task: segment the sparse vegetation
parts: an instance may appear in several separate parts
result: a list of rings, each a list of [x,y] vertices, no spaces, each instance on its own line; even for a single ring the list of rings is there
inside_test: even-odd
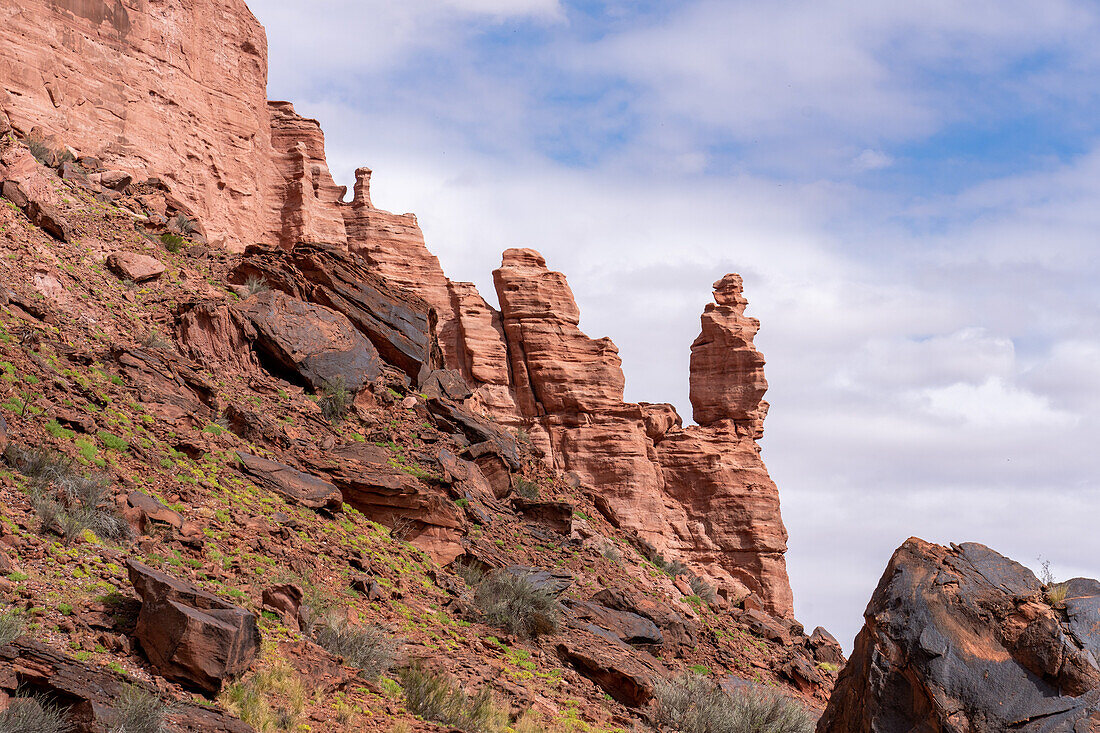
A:
[[[121,694],[115,706],[117,716],[115,726],[110,733],[164,733],[168,706],[156,695],[136,685],[128,685]]]
[[[559,606],[557,601],[550,593],[535,587],[527,577],[502,571],[495,571],[484,576],[475,588],[474,601],[489,624],[505,630],[522,638],[527,638],[554,633],[558,626]]]
[[[468,733],[495,733],[502,731],[507,722],[507,716],[496,706],[488,689],[484,688],[472,696],[446,676],[426,670],[417,665],[401,670],[400,680],[406,694],[406,704],[410,712],[427,720],[435,721]]]
[[[301,679],[285,660],[278,659],[246,679],[226,687],[218,697],[219,704],[261,733],[278,730],[297,730],[308,698],[307,692]]]
[[[1064,582],[1057,582],[1051,569],[1049,560],[1043,560],[1040,575],[1040,579],[1044,589],[1044,595],[1048,603],[1053,606],[1063,603],[1067,597],[1068,589],[1068,583]]]
[[[801,705],[772,691],[755,687],[729,694],[708,679],[694,674],[686,674],[657,684],[655,692],[657,701],[657,722],[663,728],[689,733],[812,733],[815,721]]]
[[[10,702],[8,708],[0,713],[0,733],[67,733],[73,730],[73,725],[68,719],[67,711],[42,696],[36,695],[16,696]]]
[[[346,386],[345,380],[341,377],[337,378],[325,384],[321,397],[318,403],[325,418],[331,422],[338,422],[343,420],[351,404],[352,396]]]
[[[529,500],[535,500],[539,498],[540,492],[540,488],[537,483],[521,476],[515,476],[513,482],[516,493],[522,497]]]
[[[1057,605],[1063,603],[1067,597],[1068,589],[1068,583],[1062,582],[1053,584],[1047,587],[1045,594],[1048,603],[1052,605]]]
[[[701,578],[691,574],[688,579],[688,583],[694,594],[709,604],[715,603],[717,599],[714,587],[709,584]]]
[[[166,250],[172,253],[177,253],[181,251],[186,241],[183,237],[171,232],[165,232],[160,235],[159,239],[164,246]]]
[[[161,336],[155,328],[150,328],[143,337],[141,343],[143,347],[151,349],[162,349],[167,350],[171,349],[171,344]]]
[[[196,230],[196,223],[184,213],[178,213],[171,221],[174,226],[184,235],[192,235]]]
[[[677,560],[668,560],[651,544],[645,540],[639,538],[638,542],[639,550],[644,557],[651,562],[658,568],[673,577],[680,575],[686,572],[687,568]]]
[[[35,138],[27,138],[26,144],[30,152],[42,165],[51,166],[57,157],[56,152],[49,147],[43,140]]]
[[[270,291],[270,287],[263,278],[257,275],[250,275],[245,281],[244,285],[249,295],[250,296]]]
[[[374,627],[364,627],[353,625],[342,619],[330,615],[325,617],[311,629],[317,643],[332,654],[343,658],[346,663],[361,670],[363,676],[373,679],[387,671],[392,663],[396,644],[384,630]]]
[[[108,479],[100,475],[87,475],[77,471],[71,459],[59,453],[44,449],[26,449],[10,443],[5,452],[5,461],[32,480],[27,490],[32,505],[38,515],[41,532],[58,532],[69,545],[89,530],[100,538],[115,542],[126,542],[132,539],[132,531],[128,523],[120,516],[116,507],[107,497]]]
[[[18,638],[25,632],[25,625],[22,618],[10,610],[5,610],[0,615],[0,646],[6,645]]]

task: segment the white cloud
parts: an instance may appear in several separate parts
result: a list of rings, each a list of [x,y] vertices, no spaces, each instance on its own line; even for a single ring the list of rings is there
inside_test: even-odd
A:
[[[499,17],[530,16],[559,19],[564,19],[564,11],[557,0],[444,0],[445,4],[467,12],[480,13]]]
[[[1070,413],[1052,408],[1049,399],[1008,384],[1001,378],[991,377],[980,384],[955,383],[949,386],[912,392],[909,396],[933,417],[983,428],[1000,427],[1026,427],[1034,429],[1071,426],[1077,423],[1078,418]]]
[[[853,168],[857,171],[862,172],[878,170],[890,167],[894,162],[891,156],[879,150],[865,149],[853,160]]]

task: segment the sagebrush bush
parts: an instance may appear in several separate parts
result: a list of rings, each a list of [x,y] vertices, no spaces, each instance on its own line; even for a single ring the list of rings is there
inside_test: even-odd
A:
[[[658,682],[654,689],[657,702],[657,722],[663,728],[689,733],[813,733],[815,722],[809,713],[798,703],[775,692],[755,687],[728,694],[708,679],[694,674],[685,674],[672,679]]]
[[[396,644],[384,630],[374,627],[352,625],[345,620],[334,616],[327,616],[313,626],[312,634],[317,643],[332,654],[343,658],[348,665],[358,668],[365,677],[372,679],[376,678],[388,670],[393,661]]]
[[[323,416],[330,422],[339,422],[344,418],[352,402],[352,396],[346,385],[345,381],[341,376],[325,384],[322,391],[322,395],[318,403],[321,408]]]
[[[169,232],[164,232],[158,237],[166,250],[172,253],[177,253],[181,251],[186,241],[182,236]]]
[[[714,587],[709,584],[701,578],[692,574],[688,579],[689,585],[695,595],[708,603],[714,604],[717,599],[716,593]]]
[[[25,624],[21,616],[16,615],[12,610],[6,610],[0,613],[0,646],[7,645],[24,634],[25,630]]]
[[[8,708],[0,713],[0,733],[68,733],[75,727],[68,719],[67,711],[43,697],[35,695],[25,696],[18,695],[10,701]]]
[[[4,453],[5,461],[31,479],[27,492],[40,523],[40,531],[44,533],[57,532],[70,544],[80,538],[86,530],[90,530],[100,538],[124,544],[133,538],[132,530],[108,496],[109,478],[98,474],[84,475],[67,456],[45,449],[26,449],[10,443]]]
[[[517,494],[526,499],[535,500],[539,498],[540,494],[540,488],[537,483],[521,476],[514,476],[514,488]]]
[[[249,295],[255,295],[261,293],[270,291],[270,288],[266,282],[262,277],[255,275],[250,275],[245,281],[244,285]]]
[[[522,638],[528,638],[553,633],[557,630],[560,607],[557,600],[549,593],[534,586],[526,576],[500,571],[494,571],[484,576],[475,588],[474,601],[488,623]]]
[[[507,715],[495,703],[488,689],[484,688],[472,696],[446,676],[426,670],[418,665],[401,670],[399,677],[406,696],[406,705],[410,712],[427,720],[435,721],[467,733],[496,733],[503,731],[508,721]]]
[[[177,229],[185,235],[192,235],[196,230],[196,223],[185,214],[179,213],[171,220]]]
[[[156,695],[136,685],[128,685],[120,695],[115,704],[116,720],[110,733],[166,733],[165,720],[168,713],[168,706]]]

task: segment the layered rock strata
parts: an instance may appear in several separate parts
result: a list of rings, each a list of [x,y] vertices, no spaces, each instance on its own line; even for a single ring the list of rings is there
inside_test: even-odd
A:
[[[785,566],[786,533],[780,515],[778,493],[761,460],[755,438],[760,436],[765,412],[763,359],[752,343],[759,322],[745,316],[740,277],[730,274],[715,284],[715,300],[702,316],[702,333],[692,346],[691,393],[697,425],[684,429],[672,406],[624,403],[624,378],[617,350],[609,339],[590,340],[579,328],[579,311],[564,276],[547,269],[543,257],[532,250],[508,250],[494,276],[517,404],[533,435],[546,437],[549,459],[561,470],[574,472],[582,483],[595,489],[609,517],[661,551],[690,564],[736,601],[755,592],[769,612],[785,616],[793,614],[793,601]]]

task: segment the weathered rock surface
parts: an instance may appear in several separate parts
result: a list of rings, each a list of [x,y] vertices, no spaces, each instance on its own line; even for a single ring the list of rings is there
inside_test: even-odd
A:
[[[154,280],[164,273],[165,267],[163,263],[151,256],[125,251],[111,253],[106,260],[107,267],[121,277],[137,283]]]
[[[627,646],[610,640],[595,631],[573,630],[568,637],[556,645],[557,654],[562,661],[572,666],[581,674],[591,680],[613,698],[624,705],[637,708],[646,705],[654,696],[654,682],[667,674],[658,661],[648,654],[634,650]]]
[[[130,580],[142,601],[135,634],[150,661],[164,677],[208,692],[217,692],[226,679],[245,672],[259,651],[260,634],[253,614],[189,584],[130,559],[127,565]]]
[[[419,297],[380,277],[363,258],[331,245],[317,244],[300,244],[289,250],[257,246],[247,248],[243,259],[230,276],[230,281],[243,284],[251,278],[259,278],[270,287],[301,299],[317,303],[342,313],[368,338],[386,361],[402,369],[412,379],[416,379],[422,368],[433,369],[443,361],[430,329],[430,306]]]
[[[66,706],[73,733],[106,733],[117,730],[118,718],[116,706],[125,688],[135,682],[102,667],[88,665],[26,637],[0,647],[0,693],[12,696],[32,690],[63,702]],[[191,704],[177,702],[169,707],[165,721],[171,730],[199,733],[252,733],[254,728],[222,711]],[[148,692],[155,692],[140,683],[135,683]]]
[[[263,239],[267,230],[264,203],[280,176],[273,163],[266,98],[267,48],[265,33],[242,0],[190,0],[157,5],[99,0],[29,0],[0,8],[0,90],[0,107],[17,130],[27,133],[37,126],[111,169],[120,169],[138,177],[165,176],[177,195],[207,223],[211,240],[235,247]]]
[[[328,385],[341,383],[349,390],[356,391],[380,375],[381,365],[375,346],[342,314],[326,307],[294,299],[276,290],[255,294],[233,308],[235,314],[250,324],[253,333],[248,334],[261,358],[269,363],[275,371],[290,376],[293,381],[303,382],[314,390],[322,390]]]
[[[755,439],[761,434],[764,413],[762,359],[751,342],[759,324],[745,317],[740,277],[729,275],[715,284],[715,302],[704,312],[702,333],[693,346],[691,381],[697,426],[682,428],[672,406],[623,403],[624,379],[616,349],[607,339],[591,340],[578,329],[579,313],[563,275],[548,271],[542,257],[532,250],[507,250],[501,268],[494,273],[520,414],[548,434],[551,461],[560,470],[572,471],[597,491],[611,518],[620,526],[633,530],[664,553],[687,562],[734,602],[745,595],[744,589],[757,593],[768,612],[786,617],[793,613],[793,599],[785,567],[786,533],[780,516],[778,492],[760,459]]]
[[[288,249],[299,243],[320,243],[343,244],[347,238],[342,212],[337,205],[345,195],[346,188],[335,184],[325,158],[324,137],[318,121],[300,117],[289,102],[268,102],[274,164],[283,177],[270,201],[275,210],[269,213],[269,220],[278,224],[268,238]]]
[[[975,542],[945,548],[912,537],[894,553],[865,612],[865,625],[857,637],[853,654],[840,676],[818,729],[822,733],[844,733],[910,731],[966,731],[976,733],[1012,730],[1049,733],[1100,730],[1100,671],[1095,654],[1100,637],[1100,583],[1082,578],[1068,582],[1066,601],[1054,607],[1047,603],[1038,580],[1028,569]]]
[[[334,484],[312,475],[274,461],[242,452],[237,452],[242,470],[257,483],[295,503],[314,509],[337,509],[342,502],[342,495]]]

